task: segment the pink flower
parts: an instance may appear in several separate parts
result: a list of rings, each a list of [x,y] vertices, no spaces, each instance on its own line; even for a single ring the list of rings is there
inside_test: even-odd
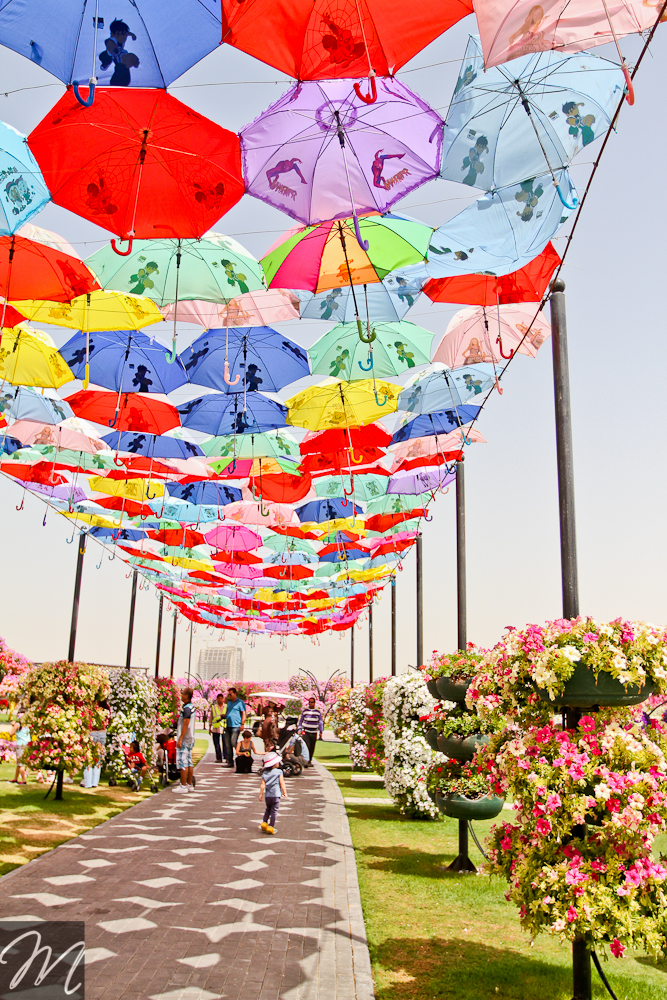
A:
[[[566,916],[569,923],[574,922],[578,917],[578,912],[574,907],[570,906],[567,912]]]
[[[614,938],[611,944],[610,949],[615,958],[619,958],[623,957],[626,947],[619,942],[618,938]]]
[[[549,820],[545,818],[538,818],[536,825],[536,829],[537,833],[543,836],[547,835],[551,832],[552,826]]]
[[[554,794],[549,795],[547,799],[546,806],[548,811],[552,812],[561,807],[562,805],[562,801],[560,797],[557,793],[552,793]]]
[[[595,731],[595,720],[590,716],[582,716],[579,722],[579,726],[583,731],[587,733],[591,733]]]
[[[620,801],[615,798],[611,798],[607,800],[607,806],[608,810],[612,813],[618,813],[620,810]]]

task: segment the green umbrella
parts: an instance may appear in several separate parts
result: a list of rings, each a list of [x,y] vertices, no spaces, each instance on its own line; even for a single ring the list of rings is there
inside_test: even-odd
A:
[[[208,457],[223,458],[252,459],[260,457],[295,457],[300,463],[300,450],[298,441],[290,432],[282,429],[256,434],[228,435],[211,438],[199,445]]]
[[[300,551],[315,555],[316,549],[309,541],[272,533],[265,538],[263,544],[275,551],[279,552],[283,551],[290,552]]]
[[[353,476],[354,496],[355,501],[370,501],[381,498],[386,494],[388,477],[368,473]],[[319,477],[314,480],[314,486],[317,497],[325,498],[342,498],[344,487],[349,497],[349,476],[344,476]]]
[[[432,497],[430,493],[425,493],[421,495],[409,496],[401,496],[394,494],[388,494],[378,500],[369,503],[366,512],[367,517],[375,514],[398,513],[426,507],[432,501]]]
[[[308,350],[312,365],[313,374],[323,374],[349,381],[367,378],[371,368],[377,378],[394,377],[409,369],[430,363],[431,344],[435,334],[409,322],[373,322],[370,327],[372,343],[360,341],[356,323],[340,323],[312,345]]]
[[[53,462],[83,471],[105,470],[117,468],[114,460],[114,455],[111,451],[92,454],[66,449],[58,449],[53,446],[39,445],[34,445],[32,450],[40,452],[44,460]]]

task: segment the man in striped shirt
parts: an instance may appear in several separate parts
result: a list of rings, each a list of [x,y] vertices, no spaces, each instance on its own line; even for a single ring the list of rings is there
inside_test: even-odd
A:
[[[308,708],[303,710],[299,718],[297,727],[307,745],[310,757],[307,767],[313,767],[313,762],[317,740],[323,738],[323,717],[320,711],[315,707],[316,703],[316,698],[310,697],[308,704]]]

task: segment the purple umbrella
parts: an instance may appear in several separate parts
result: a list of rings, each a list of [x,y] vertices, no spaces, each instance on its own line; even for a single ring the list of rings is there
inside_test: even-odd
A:
[[[17,480],[18,484],[31,491],[54,499],[66,501],[73,504],[82,502],[88,499],[86,494],[79,486],[65,485],[53,486],[31,482],[26,482]]]
[[[431,467],[430,466],[397,473],[388,480],[387,494],[416,495],[446,486],[455,481],[455,472],[450,472],[447,466]]]
[[[283,97],[241,132],[244,173],[248,192],[305,224],[315,223],[373,211],[386,212],[388,208],[419,186],[439,175],[443,121],[425,102],[395,78],[377,79],[377,101],[369,106],[356,95],[353,80],[304,81],[291,88]]]

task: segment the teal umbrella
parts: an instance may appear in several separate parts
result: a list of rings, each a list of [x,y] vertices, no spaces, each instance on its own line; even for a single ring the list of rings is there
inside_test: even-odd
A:
[[[425,507],[432,502],[432,498],[431,493],[425,493],[421,495],[411,496],[400,496],[396,494],[387,495],[378,500],[369,503],[366,512],[367,517],[377,514],[394,513],[399,513]]]
[[[263,544],[276,552],[294,552],[299,551],[311,554],[317,553],[314,547],[309,541],[278,534],[270,534],[263,540]]]
[[[366,340],[370,337],[370,343],[360,341],[356,323],[340,323],[312,345],[308,350],[314,374],[324,374],[348,381],[366,379],[371,371],[378,378],[393,377],[419,366],[429,364],[431,347],[434,334],[410,322],[373,323],[364,332]]]
[[[354,497],[355,502],[376,500],[386,495],[388,478],[384,476],[368,473],[368,474],[353,475]],[[341,497],[345,487],[346,495],[350,495],[349,491],[350,485],[349,476],[344,476],[319,477],[313,481],[317,497],[333,498]]]
[[[292,457],[300,461],[300,451],[299,444],[295,437],[287,430],[281,428],[277,430],[262,433],[239,435],[227,435],[212,437],[200,445],[206,456],[215,458],[234,457],[241,459],[252,459],[262,457],[278,458],[283,457]]]

